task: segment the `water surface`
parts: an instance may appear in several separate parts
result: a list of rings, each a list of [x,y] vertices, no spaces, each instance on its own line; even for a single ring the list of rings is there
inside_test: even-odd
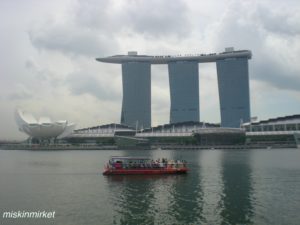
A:
[[[62,224],[66,225],[87,224],[228,224],[300,224],[300,149],[280,149],[278,150],[236,150],[164,151],[160,150],[148,151],[135,150],[115,151],[0,151],[0,224]],[[101,174],[104,164],[111,155],[136,156],[162,157],[184,159],[188,161],[190,170],[187,175],[105,176]],[[56,211],[55,219],[2,219],[3,212],[12,210],[41,211]]]

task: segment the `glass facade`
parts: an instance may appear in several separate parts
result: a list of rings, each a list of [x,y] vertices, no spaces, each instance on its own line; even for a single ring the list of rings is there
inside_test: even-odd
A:
[[[171,103],[170,114],[170,123],[174,123],[190,121],[199,121],[200,117],[199,108],[199,81],[198,62],[190,61],[179,61],[175,62],[168,63],[169,76],[170,94]]]
[[[217,60],[216,66],[217,66],[218,83],[219,89],[220,108],[221,114],[221,127],[240,127],[241,122],[245,123],[250,121],[250,104],[249,87],[248,64],[248,58],[230,58],[222,60]]]
[[[122,74],[123,92],[123,96],[121,118],[121,124],[124,124],[134,128],[147,128],[151,127],[151,64],[142,62],[127,62],[122,64]]]
[[[263,124],[258,123],[254,124],[248,124],[243,126],[247,132],[268,132],[285,131],[300,131],[300,124],[297,124],[297,122],[293,123],[289,121],[288,122],[284,121],[279,121],[279,122],[267,124],[261,123]]]

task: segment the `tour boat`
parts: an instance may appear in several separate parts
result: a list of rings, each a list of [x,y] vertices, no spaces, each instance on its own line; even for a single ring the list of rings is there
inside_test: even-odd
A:
[[[168,160],[164,158],[155,160],[149,158],[141,157],[127,157],[113,156],[105,166],[104,170],[103,175],[116,175],[139,174],[178,174],[187,173],[188,169],[184,160]]]

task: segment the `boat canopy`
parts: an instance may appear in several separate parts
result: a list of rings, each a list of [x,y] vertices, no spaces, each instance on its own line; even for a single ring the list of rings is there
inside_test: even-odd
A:
[[[116,160],[127,160],[125,161],[130,160],[151,160],[150,158],[144,157],[130,157],[116,156],[111,156],[110,159],[115,161]]]

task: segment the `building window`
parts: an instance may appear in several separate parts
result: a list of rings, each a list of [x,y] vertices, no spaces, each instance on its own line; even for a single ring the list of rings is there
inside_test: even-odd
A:
[[[293,131],[297,130],[296,124],[287,124],[286,127],[288,131]]]
[[[260,125],[256,125],[252,127],[252,131],[255,132],[263,131],[262,130],[262,126]]]
[[[267,131],[273,131],[273,125],[269,125],[265,126],[266,130]]]
[[[284,130],[284,125],[280,124],[281,125],[275,125],[275,131],[284,131],[285,129]]]

